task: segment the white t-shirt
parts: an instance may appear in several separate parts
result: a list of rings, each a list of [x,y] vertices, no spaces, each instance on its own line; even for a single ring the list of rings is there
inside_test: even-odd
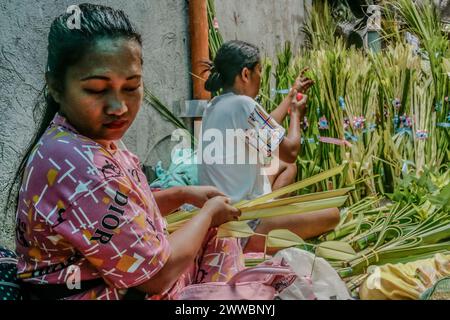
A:
[[[198,154],[198,169],[200,185],[210,185],[215,186],[230,197],[233,202],[252,199],[272,191],[268,177],[264,173],[264,166],[283,139],[285,134],[285,129],[278,124],[255,100],[247,96],[228,93],[216,97],[209,103],[204,112]]]

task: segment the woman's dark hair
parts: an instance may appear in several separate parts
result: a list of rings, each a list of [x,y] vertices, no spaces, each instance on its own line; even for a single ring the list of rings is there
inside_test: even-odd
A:
[[[68,20],[72,18],[72,13],[65,13],[58,17],[52,22],[48,36],[48,54],[46,75],[51,78],[53,83],[58,85],[57,90],[63,93],[65,76],[68,68],[77,64],[88,50],[100,39],[109,39],[124,38],[137,41],[142,46],[141,37],[123,11],[100,5],[86,4],[80,4],[80,21],[79,28],[68,26]],[[5,208],[5,212],[9,212],[11,201],[17,209],[18,194],[13,198],[17,185],[21,180],[29,157],[34,146],[38,142],[59,109],[59,105],[51,96],[48,89],[48,83],[43,89],[34,108],[33,113],[38,129],[24,155],[16,172],[9,190]]]
[[[237,40],[233,40],[225,43],[220,47],[213,62],[206,62],[209,71],[211,72],[205,84],[205,90],[212,92],[216,92],[221,89],[233,86],[236,75],[240,74],[243,68],[247,67],[248,69],[253,70],[256,65],[261,62],[259,49],[255,46],[246,42]]]

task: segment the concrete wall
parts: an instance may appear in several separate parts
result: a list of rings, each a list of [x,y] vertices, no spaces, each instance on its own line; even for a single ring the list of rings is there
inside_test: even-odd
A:
[[[13,245],[13,213],[5,217],[3,212],[6,187],[18,164],[18,160],[32,136],[35,128],[32,117],[32,109],[36,98],[43,85],[48,30],[53,18],[64,12],[69,5],[85,2],[73,0],[66,1],[46,0],[31,1],[4,0],[0,1],[0,200],[0,244]],[[90,1],[94,3],[103,4],[124,10],[142,33],[144,44],[144,76],[146,85],[163,101],[172,106],[174,101],[190,98],[189,56],[187,2],[183,0],[135,0],[131,1],[112,0],[108,1]],[[172,132],[173,128],[166,122],[150,107],[142,107],[137,119],[124,139],[129,149],[136,153],[144,163],[153,164],[161,158],[168,162],[167,144],[158,142]]]
[[[441,0],[439,1],[435,0],[435,4],[437,2],[441,10],[441,15],[442,19],[445,23],[450,24],[450,1],[448,0]]]
[[[217,19],[219,23],[219,29],[225,41],[237,39],[249,42],[258,46],[263,53],[267,54],[271,58],[275,57],[276,48],[283,45],[287,40],[291,41],[294,49],[300,47],[303,42],[304,38],[301,32],[301,26],[305,19],[305,12],[304,8],[311,5],[311,0],[216,0],[215,3]]]
[[[3,212],[7,186],[18,164],[18,160],[32,136],[35,128],[32,117],[32,111],[38,92],[42,89],[44,76],[43,72],[46,60],[46,40],[50,24],[53,18],[65,11],[69,5],[85,2],[73,0],[39,0],[35,1],[3,0],[0,3],[0,245],[13,246],[14,212],[4,217]],[[91,2],[107,5],[124,10],[142,33],[144,42],[144,76],[146,84],[160,99],[173,109],[174,102],[191,98],[189,71],[188,0],[104,0]],[[276,47],[289,40],[297,47],[303,42],[300,30],[304,17],[304,3],[311,0],[216,0],[216,9],[221,32],[226,40],[239,39],[252,42],[259,46],[264,54],[274,57]],[[160,158],[166,166],[170,158],[170,135],[174,127],[165,122],[153,109],[147,106],[142,108],[136,121],[126,135],[124,140],[129,149],[138,155],[145,164],[154,166]]]

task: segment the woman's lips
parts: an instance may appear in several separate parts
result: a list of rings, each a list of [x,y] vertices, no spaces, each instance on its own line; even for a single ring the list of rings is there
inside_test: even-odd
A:
[[[124,127],[129,122],[126,120],[117,120],[115,121],[114,121],[104,124],[104,126],[110,129],[120,129]]]

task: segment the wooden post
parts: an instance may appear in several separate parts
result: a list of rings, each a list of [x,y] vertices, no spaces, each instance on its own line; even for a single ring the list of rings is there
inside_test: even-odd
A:
[[[202,74],[204,67],[201,62],[209,59],[208,28],[207,9],[207,0],[189,0],[189,20],[190,36],[191,58],[191,67],[193,86],[193,100],[208,100],[211,98],[211,94],[203,88],[205,81],[197,77],[200,77],[206,79],[209,74],[207,73]]]

